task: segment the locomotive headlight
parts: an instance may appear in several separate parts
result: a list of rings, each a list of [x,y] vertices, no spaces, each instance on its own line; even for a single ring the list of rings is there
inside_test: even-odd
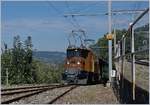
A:
[[[68,66],[70,64],[68,60],[67,62]]]
[[[78,60],[77,64],[80,65],[80,62]]]

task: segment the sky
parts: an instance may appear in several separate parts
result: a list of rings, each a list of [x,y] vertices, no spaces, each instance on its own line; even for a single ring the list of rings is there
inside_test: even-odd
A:
[[[106,33],[108,32],[108,16],[106,15],[88,16],[76,16],[72,18],[71,16],[65,17],[63,16],[66,14],[76,13],[83,14],[94,14],[101,13],[99,14],[107,13],[108,9],[108,2],[106,1],[2,1],[1,4],[1,24],[2,22],[1,29],[1,43],[3,47],[3,43],[7,43],[9,48],[11,48],[13,43],[13,37],[17,35],[19,35],[20,36],[22,41],[26,39],[28,35],[32,37],[33,49],[35,49],[39,51],[61,51],[65,52],[66,49],[68,45],[68,41],[67,39],[72,30],[74,30],[81,29],[85,31],[87,38],[96,40],[95,41],[95,42]],[[112,4],[112,10],[127,10],[144,9],[148,8],[148,1],[113,1]],[[112,26],[116,28],[122,29],[123,28],[127,28],[129,24],[132,20],[132,16],[130,15],[118,15],[112,17]]]

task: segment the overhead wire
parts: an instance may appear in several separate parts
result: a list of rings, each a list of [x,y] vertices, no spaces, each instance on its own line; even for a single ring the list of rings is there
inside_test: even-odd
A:
[[[88,9],[93,8],[94,4],[95,6],[99,4],[96,2],[96,3],[90,4],[86,6],[88,8],[83,8],[74,12],[78,13],[86,10],[90,10]]]
[[[63,16],[64,17],[65,17],[65,18],[73,27],[77,29],[81,28],[81,27],[77,20],[74,16],[72,16],[72,20],[74,21],[71,21],[68,17],[67,19],[68,16],[64,16],[64,13]],[[61,14],[62,14],[62,12],[58,9],[49,1],[46,2],[60,15]],[[69,2],[65,2],[68,10],[70,11],[68,12],[72,12],[72,11],[68,3]],[[88,8],[86,8],[86,10],[92,7],[88,6]],[[97,6],[97,3],[93,3],[94,6],[96,4]],[[79,10],[79,12],[81,11],[83,10]],[[75,23],[76,23],[76,24],[75,25]],[[61,16],[62,16],[62,15],[61,15]]]
[[[76,11],[73,13],[77,13],[78,11],[78,13],[82,11],[89,10],[90,8],[96,5],[98,5],[97,1],[96,3],[90,4],[86,7],[88,8],[84,8],[77,11],[73,10]],[[72,18],[74,22],[75,22],[79,29],[81,29],[81,26],[78,21],[75,17],[75,15],[70,15]],[[66,5],[69,11],[72,13],[72,10],[71,12],[70,7],[67,1],[66,0]],[[93,6],[91,6],[92,4]],[[66,16],[67,16],[67,15],[66,14]],[[87,37],[87,36],[86,35],[86,37]]]
[[[136,10],[138,6],[137,3],[138,2],[133,2],[135,3],[133,7],[133,10]],[[137,15],[135,14],[133,14],[133,19],[135,19]]]
[[[132,8],[133,8],[134,11],[138,9],[139,5],[140,4],[136,4],[139,2],[135,1],[132,3],[134,3]],[[136,18],[136,16],[137,18],[139,14],[134,14],[134,12],[131,16],[131,22],[133,22]]]
[[[76,29],[79,27],[75,25],[75,24],[62,14],[62,12],[58,10],[51,2],[48,2],[48,3],[59,15],[63,16],[68,22],[71,23],[71,25]],[[70,34],[68,38],[69,46],[73,45],[71,43],[72,43],[72,41],[70,41]],[[75,35],[72,36],[71,34],[72,37],[73,37],[75,46],[77,42],[75,38]],[[69,6],[68,6],[69,9]],[[61,14],[62,14],[62,15]],[[73,34],[73,33],[72,33]]]
[[[75,17],[76,16],[71,15],[73,16],[71,16],[73,20],[76,24],[78,28],[78,31],[81,32],[82,32],[83,31],[81,27],[81,26]],[[70,13],[72,13],[73,12],[70,7],[70,6],[66,0],[65,4],[66,3],[67,8]],[[83,34],[83,35],[85,38],[86,40],[87,37],[84,31]],[[81,41],[82,46],[83,44],[83,42]],[[83,37],[83,39],[84,39],[84,38]],[[81,40],[81,39],[80,38],[80,40]],[[81,31],[81,30],[82,30],[82,31]]]
[[[52,1],[47,1],[48,5],[52,7],[58,14],[61,14],[61,11],[58,10],[51,2]]]
[[[134,3],[133,10],[135,10],[135,11],[139,9],[141,5],[142,4],[136,1]],[[135,18],[139,16],[139,12],[137,15],[136,13],[132,15],[133,19],[132,17],[133,20],[132,21],[135,19],[137,19]]]
[[[72,10],[71,10],[69,5],[67,1],[65,1],[67,8],[70,13],[72,13]],[[76,25],[70,20],[71,24],[72,24],[77,28],[79,27]],[[67,17],[66,16],[66,18],[67,18]]]
[[[78,22],[75,17],[76,16],[72,16],[73,21],[74,21],[79,28],[81,28],[80,24]]]
[[[77,21],[74,16],[71,16],[73,21],[75,22],[73,23],[76,23],[77,28],[81,28],[81,27]],[[68,1],[65,1],[66,5],[67,8],[70,13],[72,13],[72,11],[68,3]]]
[[[66,2],[65,0],[65,3],[67,7],[68,10],[70,10],[68,11],[72,13],[72,10],[71,10],[69,5],[67,0]]]
[[[69,15],[71,16],[73,20],[79,28],[80,29],[82,29],[81,26],[78,21],[75,17],[75,15]],[[66,4],[68,9],[72,14],[72,9],[71,11],[70,7],[67,1],[66,0]],[[91,4],[90,5],[89,4],[87,8],[84,8],[85,10],[91,8]],[[84,10],[81,9],[77,11],[76,12],[80,12]],[[97,5],[99,3],[93,3],[92,5]],[[76,10],[73,10],[73,12],[74,11]],[[75,13],[75,12],[74,12],[74,13]]]
[[[61,16],[63,16],[74,28],[78,28],[77,27],[73,22],[68,19],[66,18],[68,17],[64,17],[62,13],[63,12],[59,11],[60,10],[56,8],[51,2],[52,1],[47,1],[47,4],[51,7]]]
[[[63,16],[67,19],[65,20],[69,19],[68,20],[74,28],[80,29],[81,27],[81,26],[75,17],[76,16],[71,16],[73,21],[72,21],[68,18],[67,17],[69,16]],[[62,14],[61,13],[52,3],[48,2],[48,3],[53,9],[57,11],[58,14]],[[71,10],[69,5],[67,1],[64,3],[66,3],[67,9],[71,12],[73,11]],[[92,7],[90,5],[92,4],[88,5],[88,8],[85,8],[86,10]],[[97,3],[93,3],[92,5],[97,5]],[[79,12],[83,11],[82,10],[82,9],[78,11]]]

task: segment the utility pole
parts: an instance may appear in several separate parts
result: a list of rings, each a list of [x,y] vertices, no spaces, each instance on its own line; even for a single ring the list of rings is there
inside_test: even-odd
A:
[[[109,83],[111,84],[112,81],[111,80],[112,64],[112,40],[108,40],[108,44],[109,48],[108,47],[109,53]],[[111,0],[109,0],[108,3],[108,25],[109,31],[109,35],[111,35],[111,27],[112,29],[111,24],[112,24],[111,21]]]
[[[6,86],[8,86],[9,85],[8,80],[8,68],[6,68]]]
[[[131,54],[132,60],[132,64],[131,62],[132,66],[132,69],[131,67],[132,73],[132,86],[133,84],[132,89],[132,97],[134,101],[135,99],[135,56],[134,51],[135,53],[135,49],[134,46],[135,48],[134,44],[135,46],[134,40],[135,42],[134,31],[134,26],[131,26],[131,31],[130,29],[131,33],[131,41],[132,41],[131,45],[131,49],[132,55]],[[133,14],[132,20],[133,22],[130,23],[130,25],[132,25],[134,21],[135,19],[135,15]]]
[[[77,13],[65,14],[64,17],[73,16],[71,17],[76,16],[93,16],[104,15],[108,15],[108,22],[109,34],[107,35],[108,43],[109,57],[108,61],[109,59],[109,82],[111,85],[112,80],[111,76],[112,72],[112,31],[111,33],[112,29],[112,18],[111,20],[113,14],[114,15],[119,15],[117,14],[122,15],[126,14],[124,15],[129,14],[137,14],[142,12],[146,10],[119,10],[111,11],[111,0],[109,0],[108,3],[108,13],[103,13],[89,14],[83,14]],[[114,43],[114,48],[116,49],[115,47],[116,43],[115,39],[116,41],[116,33],[113,34],[115,34],[114,38],[115,36]],[[118,55],[120,56],[120,48],[119,51]],[[121,47],[120,45],[119,47]]]
[[[116,29],[114,27],[114,34],[113,32],[114,38],[114,55],[116,55]]]

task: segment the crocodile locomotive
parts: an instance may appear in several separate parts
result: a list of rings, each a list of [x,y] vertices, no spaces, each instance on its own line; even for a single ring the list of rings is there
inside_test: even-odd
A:
[[[99,66],[97,60],[96,60],[94,55],[92,51],[90,49],[82,48],[68,48],[67,51],[67,55],[65,65],[65,70],[66,70],[64,74],[64,79],[69,83],[90,83],[95,81],[95,82],[97,81],[98,83],[99,77]]]
[[[99,63],[100,60],[96,57],[92,49],[88,47],[83,46],[82,42],[80,47],[70,46],[67,48],[66,53],[65,66],[65,70],[62,76],[63,76],[63,79],[65,83],[69,83],[82,84],[88,84],[101,82],[100,81],[102,78],[102,74],[101,76],[102,72],[101,72],[102,70],[101,63]],[[100,69],[101,67],[101,71]]]

